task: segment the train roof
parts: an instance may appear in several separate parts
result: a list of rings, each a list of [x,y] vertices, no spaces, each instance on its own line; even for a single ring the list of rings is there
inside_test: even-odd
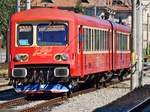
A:
[[[54,20],[60,20],[69,21],[73,21],[77,20],[78,22],[78,24],[94,27],[98,26],[102,28],[104,28],[111,29],[111,25],[109,21],[105,20],[99,19],[98,18],[84,15],[75,13],[72,11],[62,10],[55,8],[35,8],[33,9],[27,10],[19,12],[16,13],[12,15],[11,21],[22,22],[29,21],[33,21],[33,19],[36,21],[49,20],[47,19]],[[112,23],[114,28],[114,29],[126,32],[130,32],[130,31],[129,27],[115,23]]]
[[[110,22],[113,24],[114,31],[115,30],[122,32],[131,33],[131,28],[129,26],[120,24],[114,22]]]
[[[12,16],[12,20],[19,22],[24,21],[31,21],[36,20],[34,21],[38,20],[36,21],[40,20],[44,20],[53,19],[58,20],[56,19],[63,20],[73,20],[74,17],[72,13],[71,15],[72,12],[61,10],[54,8],[33,8],[35,9],[26,10],[19,12],[16,13]]]
[[[90,16],[78,14],[76,12],[75,15],[78,20],[79,24],[87,25],[91,26],[95,27],[93,26],[98,26],[102,28],[104,28],[111,29],[111,25],[109,21],[105,20]]]

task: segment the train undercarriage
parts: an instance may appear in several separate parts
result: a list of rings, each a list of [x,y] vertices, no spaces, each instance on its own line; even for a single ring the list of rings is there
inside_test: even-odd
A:
[[[14,87],[17,92],[26,93],[42,93],[46,92],[59,93],[73,91],[77,90],[80,86],[81,84],[85,84],[85,83],[89,85],[98,87],[98,86],[102,84],[105,86],[105,82],[108,82],[115,78],[118,78],[119,80],[123,80],[123,78],[127,76],[130,72],[130,70],[128,69],[116,70],[116,71],[97,73],[84,76],[86,77],[80,78],[78,77],[70,78],[69,73],[69,65],[16,65],[11,80]]]

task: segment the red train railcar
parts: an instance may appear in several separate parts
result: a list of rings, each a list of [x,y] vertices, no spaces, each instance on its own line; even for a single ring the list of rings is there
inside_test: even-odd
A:
[[[67,92],[76,87],[79,83],[88,81],[95,82],[93,81],[100,82],[101,78],[109,76],[115,74],[123,74],[125,70],[129,68],[131,63],[131,53],[129,44],[130,42],[130,28],[126,26],[117,24],[106,20],[101,20],[96,18],[78,14],[74,13],[75,12],[66,11],[54,8],[38,8],[15,13],[11,18],[11,25],[10,52],[11,58],[9,70],[10,74],[10,78],[13,80],[13,84],[17,92],[29,93],[48,92]]]

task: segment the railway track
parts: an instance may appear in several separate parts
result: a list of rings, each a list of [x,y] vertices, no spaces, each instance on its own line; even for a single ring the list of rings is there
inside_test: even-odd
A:
[[[7,84],[2,84],[1,86],[0,84],[0,88],[3,87],[10,86]]]
[[[129,112],[149,112],[150,110],[150,97],[148,98],[142,102],[138,104],[128,111]]]
[[[65,101],[69,99],[67,98],[71,98],[77,96],[81,94],[84,94],[92,92],[98,90],[94,87],[90,87],[92,88],[89,88],[77,91],[78,92],[74,92],[68,95],[67,93],[63,95],[61,95],[57,97],[49,99],[50,100],[46,100],[43,102],[38,104],[33,107],[28,107],[22,110],[19,111],[21,112],[37,112],[43,110],[48,107],[53,107],[53,106],[62,104],[64,100]],[[32,100],[28,100],[24,97],[21,97],[14,99],[4,103],[0,104],[0,108],[3,109],[12,109],[10,108],[15,107],[31,103],[31,102],[35,102],[31,99]],[[102,87],[102,85],[99,87],[100,89],[106,87],[108,87],[112,85],[117,84],[124,81],[130,80],[130,78],[126,78],[128,79],[125,79],[122,81],[115,80],[109,83],[106,83],[104,87],[104,84]]]
[[[28,101],[24,98],[26,97],[19,97],[21,98],[17,98],[4,103],[0,104],[0,108],[3,109],[8,109],[14,106],[22,105],[28,103],[32,101]]]
[[[49,106],[53,107],[54,105],[58,105],[62,103],[63,103],[63,101],[69,100],[67,99],[73,97],[74,97],[80,94],[83,94],[91,92],[97,90],[93,88],[89,88],[91,89],[88,89],[80,91],[73,93],[70,95],[69,96],[69,97],[66,96],[68,95],[61,96],[50,100],[46,101],[43,103],[37,105],[33,107],[22,110],[19,112],[37,112],[43,110],[47,107]]]
[[[56,105],[58,105],[62,103],[64,102],[62,101],[67,101],[69,97],[70,98],[77,96],[81,94],[84,94],[92,92],[98,90],[94,87],[92,88],[91,88],[75,92],[70,94],[69,96],[66,94],[63,96],[48,100],[49,101],[46,101],[43,103],[36,105],[33,107],[28,108],[20,111],[21,112],[36,112],[41,111],[48,107],[52,107]],[[107,87],[114,84],[117,84],[124,81],[130,80],[130,78],[126,78],[128,79],[124,79],[123,81],[119,81],[111,82],[108,84],[106,84]]]
[[[58,97],[53,98],[44,102],[45,103],[38,104],[33,107],[22,110],[19,112],[37,112],[37,111],[45,108],[49,106],[52,106],[56,104],[60,104],[64,101],[68,99],[68,98],[67,94],[63,95],[62,95]],[[30,102],[35,102],[31,100],[28,100],[24,97],[19,97],[21,98],[17,98],[4,103],[0,104],[0,109],[11,109],[13,107],[22,105],[32,103]],[[95,91],[96,89],[91,88],[89,89],[88,89],[80,91],[73,93],[69,96],[69,98],[72,97],[76,96],[80,94],[86,94],[84,93]]]

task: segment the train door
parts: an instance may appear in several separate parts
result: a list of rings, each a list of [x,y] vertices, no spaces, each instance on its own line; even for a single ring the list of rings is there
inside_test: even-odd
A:
[[[78,47],[79,51],[78,49],[79,54],[79,58],[80,70],[81,77],[84,77],[83,68],[84,70],[83,65],[83,26],[79,26],[78,33],[79,31],[78,38],[78,44],[79,46]]]
[[[116,30],[112,30],[111,35],[111,43],[112,41],[111,46],[111,60],[112,70],[116,70],[117,68],[117,48],[116,43],[117,45],[116,38]]]
[[[115,29],[114,31],[113,34],[114,32],[113,41],[113,69],[117,69],[117,44],[116,39],[117,41],[116,35],[117,37],[116,33],[117,33]]]
[[[110,42],[111,46],[110,45],[111,51],[110,57],[111,56],[110,58],[112,60],[110,61],[111,65],[111,69],[112,71],[116,69],[116,32],[113,22],[109,21],[111,26],[110,34],[111,34],[110,38]]]
[[[112,68],[112,50],[113,46],[112,48],[113,43],[112,42],[113,38],[112,34],[112,30],[109,29],[108,33],[109,31],[108,36],[108,49],[109,53],[108,51],[109,61],[109,69],[111,72]]]
[[[120,68],[124,67],[125,61],[125,54],[123,53],[124,47],[123,48],[124,44],[125,43],[127,43],[125,41],[122,33],[120,33],[120,38],[119,36],[120,40],[120,43],[119,43],[121,47],[120,52],[119,54],[118,52],[118,54],[120,58],[118,59],[119,63],[118,64]]]

